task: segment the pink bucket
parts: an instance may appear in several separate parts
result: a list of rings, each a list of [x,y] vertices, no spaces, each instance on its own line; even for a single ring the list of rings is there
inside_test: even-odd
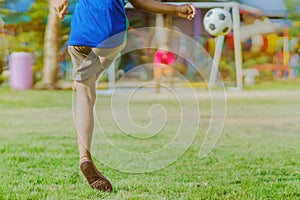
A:
[[[32,68],[33,62],[33,55],[30,53],[20,52],[16,52],[11,54],[9,60],[10,80],[11,88],[19,90],[23,90],[32,88],[33,80],[33,72]]]

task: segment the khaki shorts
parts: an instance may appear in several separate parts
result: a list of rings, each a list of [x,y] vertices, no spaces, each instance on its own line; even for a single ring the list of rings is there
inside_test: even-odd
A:
[[[68,49],[72,61],[73,67],[73,72],[72,74],[73,80],[80,81],[84,80],[94,75],[98,76],[104,71],[107,66],[103,66],[103,63],[109,63],[108,61],[112,62],[119,52],[124,48],[126,44],[124,42],[123,44],[117,47],[113,48],[94,48],[86,46],[69,46]]]

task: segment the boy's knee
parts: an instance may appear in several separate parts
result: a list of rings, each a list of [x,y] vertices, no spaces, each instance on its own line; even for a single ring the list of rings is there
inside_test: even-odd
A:
[[[94,98],[96,91],[96,84],[95,75],[93,75],[93,76],[87,79],[83,80],[74,80],[73,83],[73,90],[82,95],[85,95],[89,97]]]

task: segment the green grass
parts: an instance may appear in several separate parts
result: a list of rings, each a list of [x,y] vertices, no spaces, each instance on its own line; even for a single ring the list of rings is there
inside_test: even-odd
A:
[[[251,86],[245,86],[245,89],[248,90],[275,90],[273,89],[280,90],[298,90],[299,88],[300,80],[299,78],[297,79],[290,80],[286,78],[282,78],[284,79],[280,79],[273,81],[258,81],[260,82],[256,84]]]
[[[72,91],[14,91],[7,88],[0,88],[0,199],[166,199],[300,199],[300,111],[300,89],[281,86],[279,91],[273,90],[253,89],[238,93],[228,92],[226,123],[221,137],[214,151],[206,159],[199,159],[198,154],[203,140],[203,135],[197,136],[194,142],[184,155],[171,165],[160,170],[149,173],[134,174],[121,172],[110,168],[98,162],[102,172],[112,180],[115,191],[111,194],[104,194],[90,189],[79,171],[78,162],[78,154],[72,116]],[[146,100],[139,102],[138,109],[143,109],[149,104],[149,95]],[[111,159],[116,161],[125,159],[111,154]],[[103,106],[104,112],[109,112],[109,107]],[[108,100],[108,97],[101,97],[97,100]],[[111,126],[111,135],[115,131]],[[169,130],[165,134],[172,134]],[[128,141],[122,141],[124,145]]]

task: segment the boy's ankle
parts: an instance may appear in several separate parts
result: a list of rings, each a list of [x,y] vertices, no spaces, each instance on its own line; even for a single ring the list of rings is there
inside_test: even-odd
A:
[[[90,152],[86,152],[86,154],[82,155],[80,155],[80,163],[81,163],[86,160],[92,160],[92,158]]]

